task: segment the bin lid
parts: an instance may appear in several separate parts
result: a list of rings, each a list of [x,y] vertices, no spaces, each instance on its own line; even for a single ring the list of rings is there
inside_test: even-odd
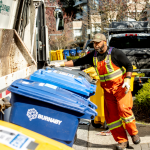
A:
[[[65,51],[69,52],[69,49],[64,49],[63,52],[67,52]]]
[[[46,67],[46,70],[52,70],[53,69],[68,73],[72,74],[78,77],[82,77],[86,79],[86,80],[92,84],[94,84],[93,88],[94,86],[96,90],[96,83],[97,81],[91,78],[86,72],[74,69],[73,69],[69,67],[55,67],[49,68],[51,67]]]
[[[89,68],[88,68],[84,70],[82,70],[90,75],[90,77],[92,77],[94,79],[99,80],[99,77],[96,72],[94,68],[95,67],[91,67]]]
[[[97,108],[96,105],[91,102],[90,102],[84,98],[66,90],[58,87],[54,85],[46,83],[35,82],[35,81],[24,79],[20,79],[13,82],[8,89],[10,92],[27,97],[43,102],[44,102],[58,106],[64,108],[81,113],[82,115],[78,117],[80,118],[89,119],[94,116],[94,118],[97,114],[95,110]],[[88,105],[92,105],[92,107],[91,107]]]
[[[6,137],[4,139],[8,138],[9,140],[6,141],[6,140],[1,139],[0,145],[0,149],[3,150],[10,150],[14,149],[21,150],[29,149],[40,150],[48,150],[52,149],[63,150],[72,150],[74,149],[66,145],[54,140],[42,135],[27,129],[17,125],[3,121],[0,120],[0,131],[1,129],[0,136]],[[17,140],[20,138],[22,140]],[[22,148],[17,148],[20,146]]]
[[[49,83],[54,85],[68,90],[85,96],[90,96],[96,93],[95,92],[96,88],[89,83],[85,78],[81,77],[74,77],[76,76],[68,73],[67,73],[55,70],[48,70],[40,69],[33,73],[30,77],[31,80],[45,83]]]
[[[70,49],[70,51],[76,51],[76,49]]]
[[[79,51],[79,53],[83,51],[81,50],[77,50],[78,53]]]

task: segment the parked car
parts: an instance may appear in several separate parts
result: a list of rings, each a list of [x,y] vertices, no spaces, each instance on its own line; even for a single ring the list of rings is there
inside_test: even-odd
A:
[[[128,21],[124,22],[112,22],[109,27],[104,29],[108,31],[108,40],[107,42],[109,46],[115,47],[119,49],[126,54],[126,55],[130,61],[131,61],[132,65],[136,66],[137,69],[133,71],[135,71],[139,73],[143,73],[146,75],[143,77],[135,77],[134,83],[134,87],[136,87],[135,91],[134,92],[136,93],[150,77],[150,42],[149,44],[150,38],[150,30],[148,21]]]
[[[118,34],[110,35],[109,40],[109,46],[114,47],[119,49],[126,54],[126,55],[132,64],[133,65],[137,67],[139,69],[149,69],[150,67],[150,42],[149,44],[150,38],[150,34],[146,33],[127,33],[129,34],[124,33],[122,34]]]

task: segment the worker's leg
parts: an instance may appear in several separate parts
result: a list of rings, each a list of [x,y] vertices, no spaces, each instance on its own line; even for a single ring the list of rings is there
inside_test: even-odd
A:
[[[131,136],[136,135],[138,132],[137,127],[136,129],[135,118],[132,111],[133,103],[131,91],[129,91],[123,98],[119,99],[119,96],[116,97],[117,99],[117,101],[119,113],[120,116],[125,123],[126,129]],[[116,96],[116,94],[114,95]]]
[[[113,94],[107,93],[105,90],[104,93],[104,98],[105,96],[104,104],[105,110],[104,108],[105,112],[105,118],[110,131],[111,131],[112,134],[116,142],[121,143],[128,141],[125,129],[123,127],[122,121],[119,115],[118,107],[117,105],[117,101],[114,96]]]

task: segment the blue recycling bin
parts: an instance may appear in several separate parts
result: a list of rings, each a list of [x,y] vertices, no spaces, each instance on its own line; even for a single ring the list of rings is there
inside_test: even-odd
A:
[[[76,54],[76,49],[70,49],[70,52],[71,56],[75,56]]]
[[[77,50],[77,53],[81,53],[83,51],[81,50]]]
[[[68,55],[69,56],[70,56],[69,52],[70,51],[66,49],[66,50],[63,51],[64,57],[66,60]]]
[[[76,50],[80,50],[80,47],[76,47]]]
[[[40,69],[36,71],[30,76],[30,78],[31,80],[39,82],[47,83],[52,84],[54,85],[65,89],[78,94],[84,96],[85,98],[89,98],[91,96],[95,94],[96,89],[96,85],[94,85],[88,82],[85,78],[81,77],[76,77],[75,75],[68,73],[63,72],[58,70],[48,70]]]
[[[75,75],[76,78],[80,77],[84,77],[89,83],[96,85],[97,81],[95,79],[91,78],[89,74],[85,73],[84,71],[73,69],[69,67],[56,67],[52,66],[54,67],[47,67],[44,69],[49,70],[56,70],[67,73],[74,75]]]
[[[80,54],[82,51],[83,50],[77,50],[77,54]]]
[[[24,79],[19,79],[12,83],[8,90],[11,91],[11,100],[12,108],[10,118],[10,122],[26,128],[58,141],[63,143],[71,147],[72,147],[75,135],[81,118],[88,119],[93,119],[98,113],[94,110],[97,108],[96,105],[91,102],[90,103],[81,97],[73,93],[66,90],[53,85],[52,84],[36,82],[30,80]],[[92,104],[94,108],[87,105]]]

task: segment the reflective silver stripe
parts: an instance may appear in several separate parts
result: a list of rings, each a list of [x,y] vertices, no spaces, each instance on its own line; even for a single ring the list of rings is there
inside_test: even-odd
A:
[[[105,80],[105,77],[100,77],[100,80]]]
[[[97,67],[97,57],[94,57],[94,67],[97,74],[99,77],[99,73]]]
[[[109,55],[106,56],[106,61],[105,61],[107,65],[108,66],[106,66],[109,72],[109,73],[113,72],[113,71],[110,64],[111,63],[109,57]]]
[[[126,123],[133,122],[131,121],[135,120],[134,114],[133,116],[126,118],[121,117],[122,120]]]
[[[114,77],[122,74],[125,70],[124,70],[122,67],[120,71],[120,69],[115,72],[114,72],[111,74],[106,75],[102,76],[100,76],[100,80],[108,80]]]
[[[122,120],[119,120],[119,121],[109,124],[107,124],[109,128],[109,130],[112,130],[121,126],[122,126]]]
[[[95,64],[94,65],[96,69],[97,67],[97,57],[94,57],[94,62]]]

